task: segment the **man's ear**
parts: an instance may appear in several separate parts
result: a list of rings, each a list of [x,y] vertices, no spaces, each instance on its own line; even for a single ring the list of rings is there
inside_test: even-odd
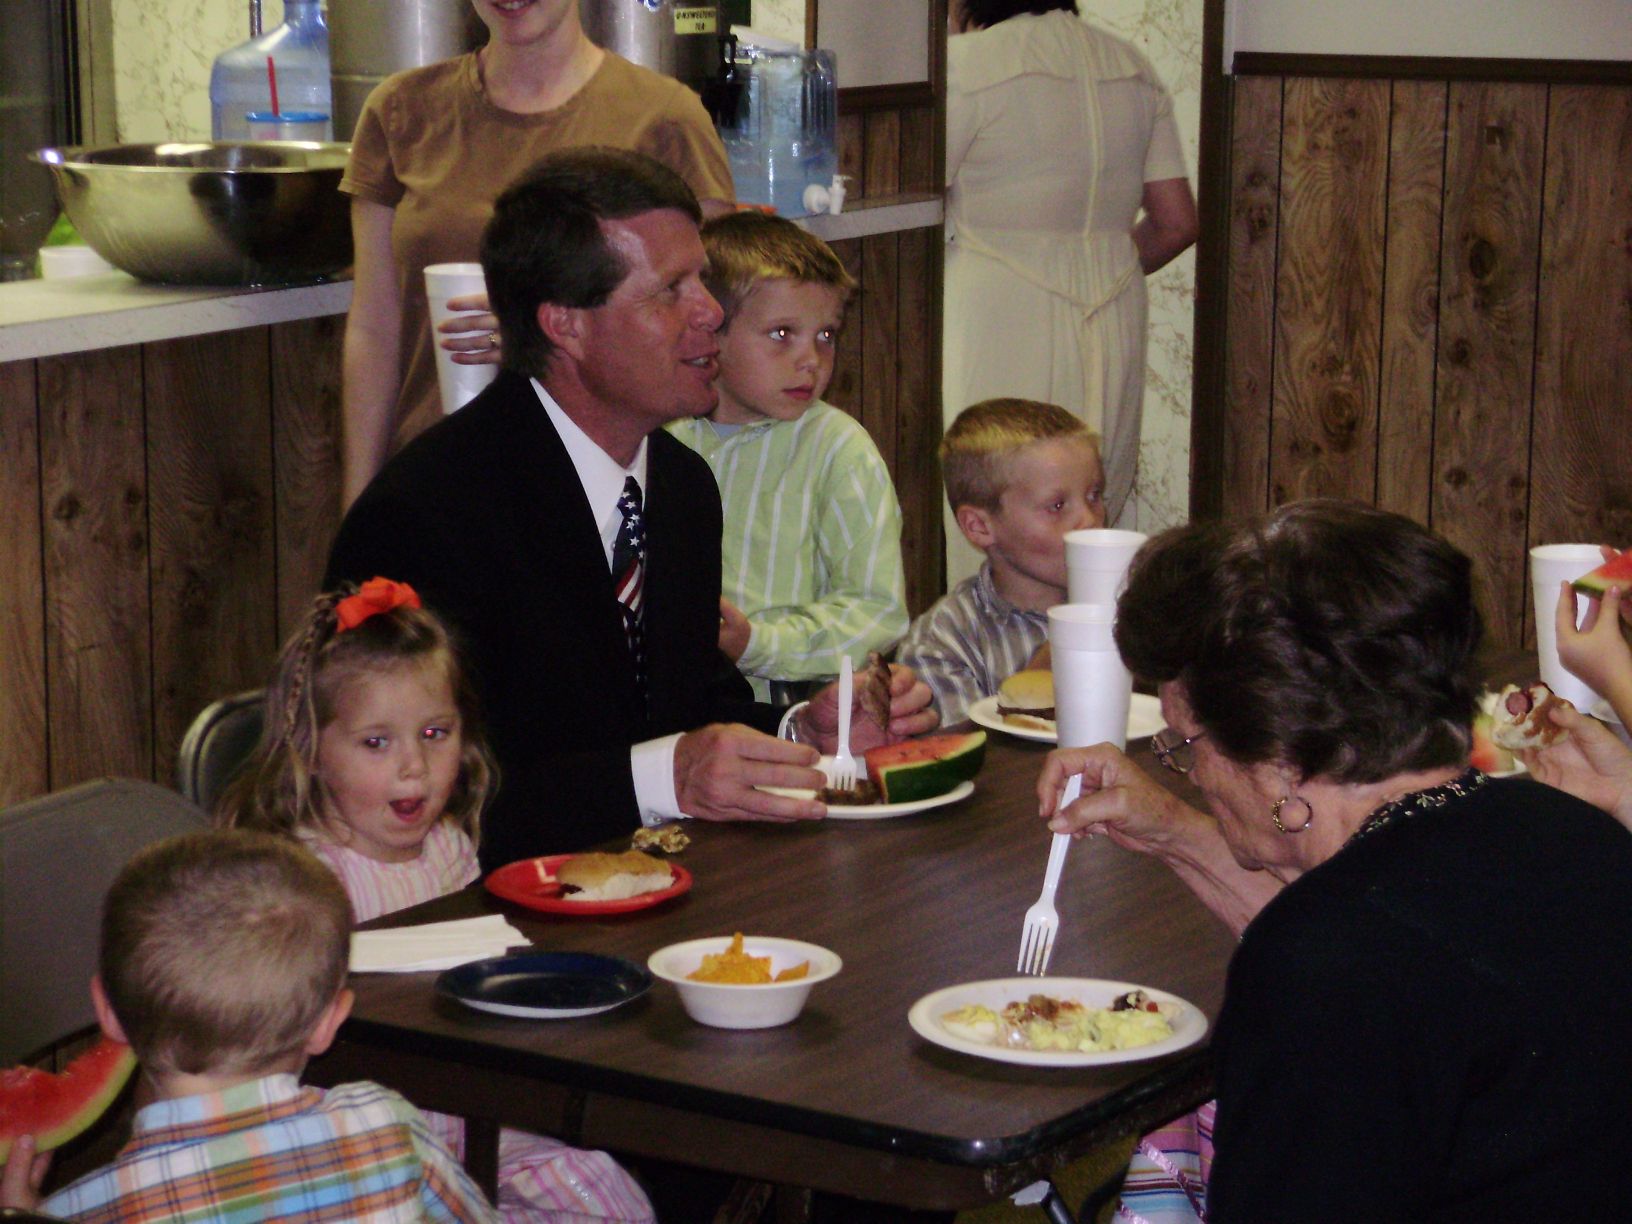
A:
[[[545,338],[555,347],[577,360],[583,360],[583,310],[546,302],[537,306],[536,321]]]
[[[329,1048],[339,1027],[349,1015],[354,1001],[354,993],[349,989],[342,988],[320,1017],[306,1041],[304,1048],[306,1055],[314,1057],[322,1054]]]
[[[96,974],[91,978],[90,987],[94,1012],[103,1035],[114,1041],[128,1044],[124,1031],[107,997],[100,975]]]
[[[990,548],[995,541],[991,520],[992,513],[982,508],[967,503],[956,508],[955,517],[957,524],[971,544],[983,550]]]

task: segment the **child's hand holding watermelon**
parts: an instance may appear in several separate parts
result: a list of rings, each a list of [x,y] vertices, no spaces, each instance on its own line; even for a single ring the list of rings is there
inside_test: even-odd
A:
[[[3,1172],[0,1172],[0,1207],[32,1212],[37,1209],[41,1201],[40,1191],[50,1160],[50,1153],[36,1153],[33,1137],[27,1136],[14,1141],[6,1155]]]

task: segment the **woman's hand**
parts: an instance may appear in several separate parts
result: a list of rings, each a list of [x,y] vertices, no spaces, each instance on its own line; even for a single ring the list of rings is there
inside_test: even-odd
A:
[[[1570,583],[1564,582],[1554,612],[1558,656],[1565,668],[1610,702],[1623,723],[1632,713],[1632,652],[1623,633],[1622,618],[1632,614],[1622,590],[1612,588],[1600,599],[1592,599],[1579,628],[1575,624],[1576,598]],[[1605,554],[1615,555],[1613,549],[1605,549]]]
[[[1081,837],[1101,832],[1118,845],[1137,852],[1166,857],[1178,841],[1219,838],[1213,820],[1176,798],[1112,745],[1102,744],[1087,748],[1059,749],[1048,756],[1037,786],[1040,813],[1053,832]],[[1082,795],[1067,808],[1059,809],[1059,801],[1066,782],[1072,774],[1082,774]]]
[[[1238,936],[1283,885],[1266,871],[1245,869],[1236,861],[1212,817],[1178,799],[1115,748],[1102,743],[1093,747],[1057,750],[1048,756],[1038,783],[1039,812],[1054,832],[1082,836],[1103,832],[1116,846],[1160,858],[1231,931]],[[1083,781],[1081,797],[1062,811],[1058,799],[1069,776],[1081,773]]]
[[[1603,724],[1566,705],[1551,710],[1552,721],[1570,732],[1567,738],[1545,749],[1521,751],[1517,754],[1537,780],[1553,786],[1606,811],[1632,830],[1632,751]]]
[[[487,293],[481,292],[447,299],[446,308],[455,314],[435,327],[440,336],[438,345],[452,354],[452,361],[462,365],[496,364],[501,363],[499,321],[491,311]]]

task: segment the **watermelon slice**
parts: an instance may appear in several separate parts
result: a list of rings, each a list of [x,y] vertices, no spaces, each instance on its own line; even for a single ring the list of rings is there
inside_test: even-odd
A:
[[[868,776],[880,789],[885,803],[913,802],[943,795],[977,774],[983,762],[987,738],[985,730],[970,733],[930,736],[871,749],[864,754]]]
[[[38,1152],[53,1149],[70,1140],[92,1125],[116,1099],[137,1062],[129,1046],[104,1037],[97,1045],[71,1062],[59,1075],[23,1065],[0,1070],[0,1162],[4,1161],[15,1138],[31,1134],[36,1136]]]
[[[1632,549],[1628,549],[1572,583],[1575,590],[1588,596],[1601,597],[1611,588],[1625,589],[1632,585]]]
[[[1472,741],[1468,763],[1488,774],[1511,772],[1515,767],[1515,759],[1511,751],[1497,745],[1493,738],[1493,715],[1482,711],[1475,716],[1472,726]]]

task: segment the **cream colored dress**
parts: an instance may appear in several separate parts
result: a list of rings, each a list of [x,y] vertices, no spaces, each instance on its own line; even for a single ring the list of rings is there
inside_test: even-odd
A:
[[[1131,45],[1064,12],[1020,16],[948,40],[947,167],[948,182],[942,403],[948,425],[962,408],[989,397],[1015,396],[1061,404],[1099,431],[1107,476],[1107,522],[1115,523],[1132,490],[1138,454],[1146,346],[1146,289],[1131,235],[1146,182],[1185,177],[1186,171],[1169,97],[1146,59]],[[976,571],[980,559],[948,518],[948,584]]]

